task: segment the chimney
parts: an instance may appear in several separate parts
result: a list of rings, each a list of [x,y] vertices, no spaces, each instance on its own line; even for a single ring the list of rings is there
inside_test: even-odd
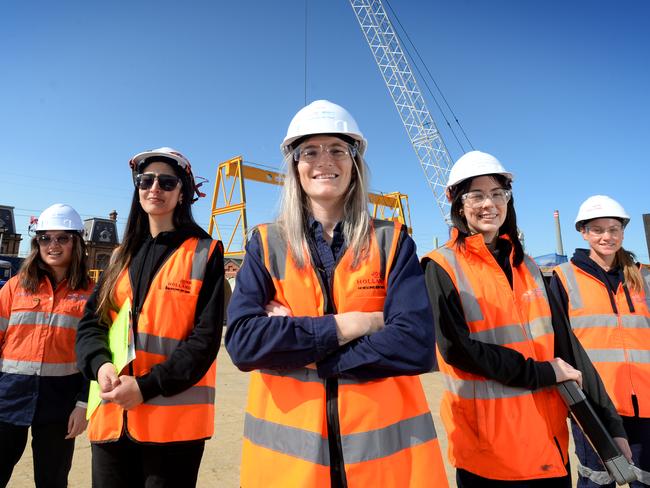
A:
[[[556,234],[556,253],[559,255],[564,255],[562,240],[560,223],[559,216],[559,211],[555,209],[554,215]]]
[[[115,211],[114,209],[109,215],[110,220],[116,222],[118,213],[117,215],[116,209]]]

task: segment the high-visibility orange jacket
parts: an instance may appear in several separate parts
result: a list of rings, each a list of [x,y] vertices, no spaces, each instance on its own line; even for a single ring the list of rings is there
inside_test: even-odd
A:
[[[446,487],[447,482],[433,422],[419,378],[415,376],[402,376],[370,381],[347,379],[321,380],[313,364],[303,368],[283,370],[259,370],[251,373],[245,425],[241,474],[241,487],[330,487],[330,442],[340,442],[347,487]],[[352,311],[383,311],[389,272],[395,255],[400,231],[399,224],[375,221],[369,254],[356,268],[352,269],[353,252],[346,250],[334,271],[331,286],[331,295],[337,313]],[[297,266],[277,224],[259,226],[265,266],[272,278],[276,293],[273,299],[291,310],[294,316],[322,316],[325,312],[325,293],[319,278],[310,264],[301,269]],[[338,387],[338,399],[330,397],[330,380]],[[333,438],[328,437],[328,423],[338,426]],[[311,261],[305,252],[306,263]]]
[[[42,278],[35,293],[25,290],[20,284],[20,274],[8,281],[0,291],[0,391],[0,421],[7,422],[17,425],[30,425],[35,417],[38,400],[49,405],[50,412],[38,412],[38,421],[66,421],[81,391],[86,389],[76,364],[75,343],[77,325],[83,313],[84,306],[95,285],[91,282],[85,289],[71,290],[68,286],[68,282],[64,279],[54,290],[49,278]],[[49,392],[55,390],[60,394],[51,398],[39,398],[42,391]],[[40,388],[47,382],[57,385],[52,388]]]
[[[438,350],[439,367],[444,376],[446,387],[442,400],[441,415],[448,435],[450,460],[453,465],[485,478],[505,480],[524,480],[565,476],[568,444],[567,410],[554,387],[534,390],[509,386],[487,377],[467,372],[447,363]],[[474,340],[510,348],[535,361],[550,361],[554,356],[554,334],[549,303],[541,272],[528,256],[520,266],[512,266],[512,252],[509,259],[512,269],[512,288],[499,265],[485,245],[482,235],[469,236],[462,247],[454,245],[456,232],[452,232],[452,239],[443,247],[426,256],[442,267],[451,279],[459,295],[470,336]]]
[[[619,414],[626,416],[635,416],[632,395],[637,397],[639,417],[650,418],[650,271],[641,267],[644,286],[644,291],[638,292],[629,289],[630,306],[621,282],[613,297],[614,303],[613,307],[606,284],[571,262],[557,266],[554,271],[560,280],[568,296],[568,313],[572,329],[582,344],[601,377],[606,388]]]
[[[130,366],[135,377],[147,374],[153,366],[163,362],[170,356],[181,341],[185,340],[193,329],[197,301],[204,277],[207,262],[217,243],[209,239],[189,238],[179,247],[160,268],[153,280],[139,315],[137,335],[135,339],[136,357]],[[93,442],[104,442],[120,439],[124,428],[130,437],[138,442],[164,443],[204,439],[212,436],[214,427],[214,405],[216,370],[216,362],[213,362],[208,372],[192,387],[178,394],[165,397],[159,395],[126,412],[115,403],[103,402],[91,418],[89,428],[89,439]],[[133,299],[133,292],[128,273],[125,269],[118,279],[113,298],[118,307],[128,298]]]

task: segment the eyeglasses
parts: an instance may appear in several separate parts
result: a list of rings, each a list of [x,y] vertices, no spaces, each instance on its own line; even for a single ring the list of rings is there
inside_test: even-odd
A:
[[[608,228],[604,228],[596,226],[586,226],[585,228],[588,234],[595,236],[601,236],[607,233],[613,237],[617,237],[621,235],[623,228],[620,224],[616,226],[612,226]]]
[[[180,180],[177,176],[165,174],[145,173],[136,175],[136,187],[142,190],[148,190],[153,187],[154,181],[158,181],[160,189],[164,191],[171,191],[176,188]]]
[[[488,198],[496,205],[506,205],[510,200],[512,195],[512,191],[507,189],[498,189],[491,192],[487,195],[480,191],[471,191],[462,195],[460,199],[471,207],[481,207]]]
[[[357,148],[352,145],[334,144],[329,146],[321,144],[317,145],[313,144],[309,144],[305,146],[300,146],[294,150],[293,157],[295,162],[302,161],[309,163],[315,162],[323,156],[323,152],[326,152],[333,160],[338,161],[344,160],[349,156],[353,158],[357,155]]]
[[[61,246],[65,246],[67,244],[72,241],[73,237],[71,234],[64,234],[57,236],[53,236],[46,234],[41,234],[36,237],[39,246],[44,247],[48,247],[50,244],[55,243]]]

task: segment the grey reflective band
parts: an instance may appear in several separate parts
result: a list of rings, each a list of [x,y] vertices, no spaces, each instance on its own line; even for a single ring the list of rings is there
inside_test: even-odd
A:
[[[19,374],[34,376],[53,376],[58,377],[71,375],[79,373],[75,362],[67,363],[45,363],[34,361],[25,361],[13,360],[5,358],[0,358],[0,373]]]
[[[636,466],[632,466],[632,469],[636,475],[638,481],[645,484],[650,486],[650,472],[647,471],[640,468]]]
[[[395,226],[393,222],[379,220],[374,218],[373,221],[374,233],[380,253],[380,275],[386,282],[388,277],[387,272],[389,272],[392,264],[386,262],[390,254],[392,243],[394,238]]]
[[[405,449],[412,448],[433,440],[437,437],[430,411],[418,416],[403,420],[383,428],[361,433],[345,435],[341,437],[344,461],[348,464],[370,461],[387,457]]]
[[[585,349],[588,355],[592,362],[596,363],[597,362],[601,363],[604,362],[625,362],[625,351],[622,349]]]
[[[643,316],[639,315],[621,315],[621,320],[623,327],[630,328],[650,328],[650,317]]]
[[[614,480],[607,471],[596,471],[582,465],[578,460],[577,465],[577,471],[580,476],[587,478],[594,483],[598,485],[608,485],[614,481]]]
[[[0,317],[0,332],[3,332],[7,330],[9,322],[9,319],[4,317]]]
[[[198,240],[194,255],[192,259],[192,266],[190,279],[193,280],[203,281],[209,256],[210,247],[212,243],[212,239],[203,238]]]
[[[159,395],[148,400],[144,403],[148,405],[161,406],[201,405],[202,404],[213,404],[215,399],[215,390],[213,387],[205,386],[193,386],[188,389],[176,395],[166,397]]]
[[[462,398],[467,399],[485,399],[483,400],[509,398],[528,395],[536,392],[547,389],[547,387],[536,390],[507,386],[494,380],[466,380],[454,378],[446,374],[443,376],[448,390]]]
[[[565,262],[558,266],[564,275],[566,280],[567,288],[568,286],[567,293],[571,308],[576,309],[580,309],[584,307],[583,301],[581,296],[573,266],[570,262]]]
[[[621,349],[586,349],[587,352],[592,362],[626,362],[625,354],[627,351],[627,361],[633,363],[646,364],[650,364],[650,350],[627,349],[629,350]]]
[[[142,332],[137,332],[137,349],[145,351],[149,353],[161,355],[169,357],[181,342],[180,340],[152,335]]]
[[[524,255],[523,261],[534,280],[537,286],[543,293],[547,303],[548,302],[548,298],[546,294],[546,290],[544,281],[543,277],[539,268],[532,259],[528,255]]]
[[[633,349],[627,351],[628,353],[629,359],[631,362],[638,363],[646,364],[650,363],[650,350],[639,350]]]
[[[479,304],[476,298],[465,274],[461,268],[459,263],[453,250],[447,247],[443,247],[437,250],[447,260],[454,270],[459,289],[458,290],[465,317],[468,322],[483,321],[483,315]]]
[[[412,418],[403,420],[383,428],[371,431],[341,436],[344,462],[350,464],[384,458],[402,450],[417,446],[437,438],[430,412]],[[256,418],[247,413],[245,418],[244,437],[256,445],[319,465],[329,466],[329,448],[327,439],[316,433]]]
[[[266,246],[269,257],[269,271],[272,277],[278,280],[283,280],[285,275],[287,253],[289,252],[286,241],[279,224],[266,224],[267,236],[267,242],[262,244]],[[261,259],[265,259],[263,255]]]
[[[76,329],[80,319],[69,315],[45,312],[13,312],[9,319],[9,326],[24,325],[44,325],[65,328]]]
[[[593,327],[618,327],[618,317],[614,314],[595,314],[591,315],[575,316],[570,318],[571,327],[574,329],[579,329]]]
[[[541,317],[533,320],[529,323],[527,325],[529,337],[532,339],[536,339],[550,334],[554,334],[554,331],[552,323],[552,319],[549,315],[548,317]]]

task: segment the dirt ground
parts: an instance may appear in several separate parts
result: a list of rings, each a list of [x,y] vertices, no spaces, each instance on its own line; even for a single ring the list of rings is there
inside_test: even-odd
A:
[[[215,427],[215,435],[206,445],[199,475],[198,486],[216,488],[235,488],[239,486],[239,467],[241,451],[241,440],[248,382],[248,376],[235,368],[223,346],[218,357]],[[426,374],[421,377],[431,410],[445,461],[450,486],[455,486],[453,470],[447,462],[446,453],[446,436],[438,413],[442,386],[441,376],[437,374]],[[89,442],[84,434],[77,439],[72,469],[69,476],[69,487],[74,488],[86,488],[91,486],[91,458]],[[33,487],[33,481],[31,451],[28,445],[23,457],[15,469],[8,488],[26,488]],[[570,461],[575,467],[575,458]]]

